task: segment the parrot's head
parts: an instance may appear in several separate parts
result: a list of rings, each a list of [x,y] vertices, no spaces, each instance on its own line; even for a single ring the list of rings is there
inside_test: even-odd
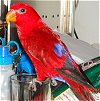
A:
[[[30,5],[22,3],[16,3],[12,5],[11,6],[10,11],[7,13],[6,17],[6,21],[7,23],[12,22],[13,22],[17,25],[20,26],[27,25],[28,26],[34,24],[32,25],[36,24],[36,23],[40,18],[40,16],[38,14]]]

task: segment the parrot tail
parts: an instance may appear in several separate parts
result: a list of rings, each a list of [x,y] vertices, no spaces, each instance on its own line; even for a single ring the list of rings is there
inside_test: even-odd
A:
[[[96,92],[97,89],[96,89],[91,85],[83,78],[81,80],[81,75],[80,78],[78,74],[77,76],[75,72],[75,75],[71,74],[70,73],[69,71],[60,69],[56,69],[56,71],[60,73],[61,78],[65,80],[69,85],[69,86],[73,92],[80,101],[95,101],[95,100],[91,93],[92,93],[93,90],[93,93],[97,93]]]
[[[70,82],[69,85],[70,83],[70,87],[73,92],[80,101],[95,101],[95,100],[90,91],[89,88],[86,87],[76,83],[77,82]],[[72,83],[72,84],[71,85],[71,83]]]

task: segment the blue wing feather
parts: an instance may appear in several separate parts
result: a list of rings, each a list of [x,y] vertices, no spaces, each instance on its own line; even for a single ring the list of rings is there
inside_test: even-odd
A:
[[[53,50],[57,56],[61,57],[63,55],[62,50],[64,49],[60,44],[56,43],[57,44],[54,44]]]

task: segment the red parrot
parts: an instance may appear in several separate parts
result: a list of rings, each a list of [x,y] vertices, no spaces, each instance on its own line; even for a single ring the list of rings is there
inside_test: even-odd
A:
[[[12,22],[14,22],[16,25],[19,38],[22,45],[24,49],[30,58],[35,67],[36,72],[37,76],[37,80],[43,82],[46,78],[59,77],[65,80],[69,85],[69,86],[72,90],[79,100],[84,101],[95,101],[91,93],[91,91],[95,91],[95,88],[92,87],[81,73],[80,68],[77,64],[72,58],[68,50],[66,45],[65,45],[57,34],[50,28],[45,24],[38,14],[30,5],[22,3],[18,3],[11,5],[10,11],[7,14],[6,19],[7,23]]]

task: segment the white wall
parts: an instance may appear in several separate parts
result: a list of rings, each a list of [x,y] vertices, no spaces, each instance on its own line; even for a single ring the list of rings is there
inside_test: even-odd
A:
[[[91,44],[98,43],[100,43],[99,38],[100,40],[99,29],[99,1],[81,1],[79,0],[79,4],[76,10],[75,20],[75,24],[76,32],[77,32],[80,39]]]

